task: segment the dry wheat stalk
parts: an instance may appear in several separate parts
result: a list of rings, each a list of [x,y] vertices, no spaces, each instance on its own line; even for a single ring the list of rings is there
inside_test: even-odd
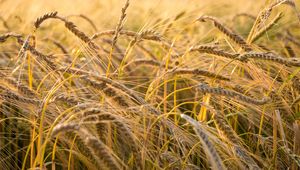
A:
[[[269,18],[273,9],[274,8],[268,7],[267,8],[261,11],[258,16],[256,21],[250,33],[254,33],[255,32],[251,32],[254,31],[256,29],[261,29],[264,25],[265,23]]]
[[[263,105],[269,102],[271,100],[268,98],[264,98],[260,100],[251,98],[249,97],[234,91],[228,90],[218,87],[217,88],[209,87],[208,85],[204,84],[200,84],[197,88],[198,90],[205,93],[209,93],[213,94],[220,95],[232,98],[246,102],[253,104],[259,105]]]
[[[220,157],[211,141],[210,141],[208,136],[204,130],[203,130],[199,124],[200,123],[196,121],[192,118],[186,115],[182,114],[181,113],[181,117],[191,124],[194,128],[194,130],[198,136],[203,146],[209,161],[212,167],[212,169],[219,169],[217,170],[227,169],[223,164],[223,163]]]
[[[208,20],[209,20],[213,22],[215,27],[219,29],[222,33],[228,37],[237,44],[243,49],[246,51],[250,51],[252,50],[251,48],[246,42],[243,37],[242,37],[233,31],[228,28],[223,24],[215,18],[210,16],[205,16],[205,15],[198,18],[197,21],[204,22]]]
[[[254,35],[251,40],[250,43],[257,41],[258,39],[262,37],[264,33],[265,33],[269,30],[274,26],[278,24],[278,22],[283,16],[282,12],[281,14],[280,12],[279,14],[275,16],[273,20],[271,21],[255,34]]]
[[[247,61],[250,58],[265,60],[273,61],[282,64],[284,64],[288,66],[296,66],[296,67],[300,66],[300,60],[299,60],[296,58],[292,58],[290,59],[284,58],[280,56],[273,54],[275,53],[269,52],[248,52],[250,53],[245,53],[240,55],[239,58],[239,60],[243,61]]]
[[[126,0],[126,1],[121,11],[121,18],[120,16],[119,21],[116,27],[113,38],[112,43],[112,47],[110,48],[114,48],[114,47],[117,42],[118,37],[120,32],[123,28],[124,22],[126,15],[126,10],[128,9],[130,2],[129,4],[129,0]]]
[[[228,140],[232,142],[232,143],[236,145],[240,145],[241,143],[240,139],[239,138],[236,134],[234,130],[232,128],[227,122],[224,116],[226,115],[221,115],[221,113],[216,111],[215,109],[214,112],[213,117],[215,121],[215,123],[220,130],[223,131],[224,134]]]
[[[273,3],[266,8],[260,12],[249,34],[250,41],[253,42],[253,40],[251,40],[256,29],[260,30],[263,26],[264,28],[265,23],[269,18],[271,14],[271,13],[275,7],[280,6],[282,4],[286,4],[292,6],[295,10],[295,3],[293,1],[289,0],[280,0]]]

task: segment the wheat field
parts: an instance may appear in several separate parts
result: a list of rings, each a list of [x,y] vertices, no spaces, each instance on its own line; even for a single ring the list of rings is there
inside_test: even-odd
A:
[[[220,169],[287,169],[296,170],[300,169],[300,58],[300,13],[299,9],[300,1],[294,0],[109,0],[48,0],[0,0],[0,170],[17,169],[66,169],[70,170],[93,169],[135,169],[139,170]]]

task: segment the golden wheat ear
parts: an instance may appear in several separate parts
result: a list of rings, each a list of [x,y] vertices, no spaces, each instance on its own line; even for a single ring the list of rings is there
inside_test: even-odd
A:
[[[106,165],[104,166],[110,169],[123,169],[120,167],[122,167],[116,159],[110,148],[109,148],[101,141],[95,137],[88,131],[84,128],[82,128],[79,124],[75,123],[69,123],[67,124],[59,124],[54,127],[52,131],[52,135],[50,136],[54,137],[58,135],[59,133],[72,132],[76,132],[83,141],[85,145],[89,148],[94,155],[93,155],[100,167],[101,166]],[[123,165],[124,167],[125,169],[126,165]]]
[[[198,122],[189,116],[184,114],[181,114],[180,116],[193,126],[195,132],[199,138],[204,147],[204,149],[208,158],[208,160],[210,163],[212,167],[212,169],[224,170],[227,169],[224,165],[221,159],[221,158],[216,150],[216,149],[206,133],[201,127]]]
[[[56,17],[58,13],[59,12],[55,11],[53,12],[47,13],[40,17],[38,17],[34,23],[35,28],[38,29],[43,22],[50,18],[56,18]]]
[[[238,34],[236,33],[232,30],[228,28],[222,23],[215,18],[210,16],[203,15],[198,18],[197,21],[201,22],[212,21],[215,27],[226,36],[236,43],[238,45],[243,49],[246,51],[252,51],[252,48],[247,43],[245,39]]]
[[[219,87],[211,87],[206,84],[201,84],[197,86],[197,89],[202,92],[207,93],[218,95],[226,96],[227,97],[232,98],[246,102],[253,104],[259,105],[263,105],[268,103],[271,100],[268,98],[264,98],[260,100],[251,98],[251,97],[246,96],[242,94],[231,90],[227,90]]]
[[[275,54],[271,52],[251,52],[247,53],[244,53],[239,56],[239,60],[244,61],[249,61],[247,60],[251,58],[253,59],[266,60],[275,62],[281,64],[289,66],[293,66],[298,67],[300,66],[300,60],[297,58],[285,58],[281,56]]]

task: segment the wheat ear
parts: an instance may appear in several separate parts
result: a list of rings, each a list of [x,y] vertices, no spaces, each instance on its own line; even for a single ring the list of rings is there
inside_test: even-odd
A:
[[[215,88],[209,87],[209,86],[205,84],[201,84],[197,86],[197,89],[202,92],[225,96],[231,98],[232,98],[246,102],[253,104],[259,105],[263,105],[269,102],[271,100],[268,98],[264,98],[260,100],[251,98],[240,93],[233,91],[224,89],[219,87]]]
[[[288,66],[294,66],[299,67],[300,65],[300,60],[299,60],[296,58],[289,58],[291,59],[284,58],[280,56],[275,55],[274,53],[268,52],[248,52],[250,53],[245,53],[240,55],[239,58],[239,60],[243,61],[247,61],[249,58],[265,60],[273,61],[278,63],[287,65]]]
[[[223,57],[233,59],[238,59],[236,58],[240,55],[236,53],[229,53],[219,49],[216,49],[218,48],[214,46],[202,45],[197,45],[199,46],[194,46],[189,49],[189,52],[198,51],[200,53],[205,53],[214,55]]]
[[[83,140],[86,145],[95,155],[94,157],[99,159],[101,159],[96,162],[101,166],[102,165],[98,163],[105,162],[104,163],[108,168],[113,169],[121,169],[121,167],[114,157],[111,153],[110,148],[109,148],[102,142],[95,137],[90,134],[87,130],[82,128],[77,124],[73,123],[68,123],[70,124],[60,124],[55,126],[52,132],[52,136],[56,136],[57,134],[61,132],[74,131],[78,133],[80,138]]]
[[[254,35],[251,40],[250,43],[257,41],[258,39],[262,37],[264,33],[265,33],[278,23],[278,22],[283,16],[283,14],[282,13],[278,13],[280,14],[276,15],[274,19],[260,30],[255,34]]]
[[[215,123],[217,126],[223,133],[227,139],[233,143],[234,151],[235,154],[245,162],[247,166],[251,169],[260,169],[258,165],[256,163],[242,146],[241,143],[241,141],[235,132],[225,119],[225,117],[219,112],[213,109],[213,115],[215,122]]]
[[[77,37],[82,40],[82,41],[86,43],[93,49],[99,49],[99,47],[93,42],[91,40],[84,32],[80,31],[77,27],[73,22],[69,21],[65,18],[57,15],[57,12],[51,12],[53,13],[48,13],[40,17],[36,20],[35,25],[36,29],[39,28],[42,23],[46,20],[51,18],[60,20],[61,21],[65,23],[65,27],[70,31]]]
[[[11,102],[20,101],[24,103],[37,104],[41,103],[40,102],[40,100],[32,98],[25,97],[7,88],[0,85],[0,90],[2,90],[2,92],[0,94],[0,98],[2,98],[3,99]]]
[[[250,51],[252,50],[251,48],[242,37],[233,31],[228,28],[223,24],[215,18],[210,16],[205,16],[205,15],[198,18],[197,21],[204,22],[208,20],[212,21],[213,22],[215,27],[225,35],[237,44],[243,49],[246,51]]]
[[[192,74],[192,75],[203,76],[211,78],[215,78],[216,79],[229,81],[230,79],[230,78],[220,75],[204,70],[198,69],[176,69],[169,71],[165,74],[179,75]]]
[[[221,170],[227,169],[224,165],[220,157],[211,141],[210,141],[208,136],[199,124],[200,123],[196,121],[192,118],[191,117],[184,114],[181,114],[181,117],[184,119],[194,127],[194,130],[199,138],[203,146],[209,161],[212,167],[212,169],[216,169]]]
[[[118,37],[120,32],[123,28],[124,21],[126,16],[126,11],[128,8],[130,3],[129,2],[131,1],[127,0],[126,1],[121,11],[121,18],[120,16],[119,21],[116,27],[113,38],[112,43],[112,48],[114,48],[114,46],[117,42]]]
[[[149,105],[145,100],[136,94],[136,92],[128,88],[124,85],[118,82],[104,76],[99,76],[82,70],[74,68],[61,68],[57,70],[59,71],[66,72],[77,75],[81,75],[81,77],[80,78],[90,83],[96,87],[103,88],[103,83],[105,83],[109,84],[119,90],[122,91],[131,97],[135,103],[136,102],[138,104],[144,105],[149,111],[157,115],[159,115],[159,112],[154,108],[150,106]],[[94,78],[94,79],[92,78],[93,76]]]
[[[38,29],[42,23],[46,20],[50,18],[56,18],[57,14],[57,11],[55,11],[53,12],[44,14],[43,16],[37,18],[35,22],[34,23],[35,28]]]

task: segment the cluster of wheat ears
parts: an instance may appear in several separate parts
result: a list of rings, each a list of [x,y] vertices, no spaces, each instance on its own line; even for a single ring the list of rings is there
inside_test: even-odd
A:
[[[296,54],[300,52],[299,22],[295,2],[290,0],[283,0],[267,4],[256,17],[248,13],[236,14],[231,20],[224,20],[208,15],[202,15],[181,24],[177,24],[189,13],[182,11],[173,18],[157,20],[153,29],[143,29],[136,31],[125,29],[127,13],[131,3],[127,0],[121,11],[121,15],[115,29],[99,31],[93,21],[84,15],[77,15],[95,31],[91,36],[70,20],[70,16],[64,16],[57,12],[46,13],[35,20],[31,33],[14,32],[8,25],[8,21],[2,19],[4,30],[0,36],[1,49],[0,70],[0,168],[9,169],[154,169],[299,169],[300,165],[300,60]],[[59,34],[69,34],[65,40],[53,37],[47,31],[56,31],[51,23],[63,24],[65,31]],[[280,10],[282,6],[294,15],[294,22],[286,26],[282,23],[288,16]],[[206,29],[205,38],[199,38],[196,43],[192,40],[200,27]],[[237,30],[239,26],[247,25],[248,33],[242,36]],[[75,48],[72,41],[75,36],[80,42],[80,48]],[[179,33],[175,27],[179,25],[183,27]]]

